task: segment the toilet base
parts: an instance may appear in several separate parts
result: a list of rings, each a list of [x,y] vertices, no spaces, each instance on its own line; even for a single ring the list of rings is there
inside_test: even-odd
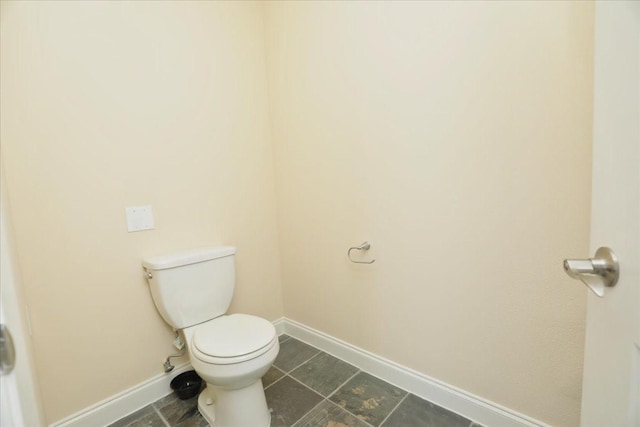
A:
[[[198,410],[208,423],[213,427],[269,427],[271,422],[271,415],[267,405],[261,379],[246,387],[238,389],[228,389],[209,384],[200,394],[198,398]]]

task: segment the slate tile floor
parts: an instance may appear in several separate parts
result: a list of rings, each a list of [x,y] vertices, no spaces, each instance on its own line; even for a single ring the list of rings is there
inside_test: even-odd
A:
[[[267,402],[271,411],[271,427],[481,427],[480,425],[385,382],[345,362],[293,338],[284,335],[280,337],[280,352],[273,366],[263,378]],[[108,427],[207,427],[208,425],[197,410],[197,397],[183,401],[171,394],[116,422]]]

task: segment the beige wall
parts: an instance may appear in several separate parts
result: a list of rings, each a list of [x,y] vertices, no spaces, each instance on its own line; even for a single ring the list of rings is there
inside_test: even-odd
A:
[[[495,3],[463,2],[282,2],[267,6],[269,91],[275,147],[285,315],[310,326],[443,381],[553,425],[578,426],[586,291],[563,275],[561,260],[569,255],[588,253],[592,79],[593,5],[585,2]],[[369,239],[376,262],[368,266],[352,264],[346,260],[346,249]]]
[[[206,244],[238,245],[238,281],[232,311],[250,312],[272,320],[284,315],[460,388],[555,425],[578,424],[584,327],[584,289],[564,277],[559,260],[588,252],[593,6],[587,3],[451,3],[297,2],[260,4],[241,2],[43,2],[2,3],[1,140],[24,283],[33,321],[36,361],[48,423],[55,421],[159,373],[173,335],[155,311],[140,269],[141,257]],[[157,229],[129,235],[125,230],[124,207],[152,203]],[[375,265],[350,264],[345,249],[370,239]],[[264,58],[268,59],[269,106]],[[271,141],[275,150],[275,178]]]
[[[237,244],[237,282],[232,311],[245,311],[273,320],[282,316],[274,182],[267,106],[261,5],[253,3],[179,2],[2,2],[1,140],[25,289],[33,323],[33,339],[47,422],[56,421],[162,372],[163,359],[172,351],[172,333],[156,312],[142,276],[141,257],[210,244]],[[156,230],[127,234],[124,207],[153,204]]]

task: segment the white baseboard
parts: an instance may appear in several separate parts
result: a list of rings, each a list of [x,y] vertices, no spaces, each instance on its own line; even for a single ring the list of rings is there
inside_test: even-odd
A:
[[[170,382],[176,375],[191,369],[189,362],[175,367],[171,374],[159,374],[131,388],[93,405],[77,413],[51,424],[51,427],[91,427],[106,426],[142,408],[171,393]]]
[[[548,427],[548,425],[524,415],[427,376],[423,374],[376,355],[290,319],[285,318],[281,321],[284,325],[284,333],[309,344],[349,363],[366,372],[431,402],[461,415],[487,427]]]
[[[548,425],[442,382],[376,355],[290,319],[283,317],[273,322],[278,334],[284,333],[309,344],[337,357],[369,373],[416,395],[488,427],[548,427]],[[154,402],[170,393],[170,382],[175,376],[192,368],[188,362],[175,368],[171,375],[159,374],[131,388],[93,405],[79,412],[54,423],[49,427],[89,427],[106,426]]]
[[[281,335],[286,332],[285,331],[285,326],[287,319],[283,317],[272,322],[276,330],[277,334],[277,335]]]
[[[169,384],[175,376],[192,368],[189,362],[176,367],[170,374],[159,374],[135,386],[54,423],[49,427],[88,427],[107,426],[171,393]],[[280,318],[272,322],[279,336],[284,333],[286,318]]]

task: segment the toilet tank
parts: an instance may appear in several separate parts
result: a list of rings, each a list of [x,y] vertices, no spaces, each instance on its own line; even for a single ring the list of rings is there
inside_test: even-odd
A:
[[[143,260],[143,266],[146,271],[152,297],[157,309],[165,321],[175,329],[182,329],[211,319],[225,314],[232,300],[235,278],[234,257],[236,248],[229,246],[224,247],[208,247],[162,256],[154,257]]]

